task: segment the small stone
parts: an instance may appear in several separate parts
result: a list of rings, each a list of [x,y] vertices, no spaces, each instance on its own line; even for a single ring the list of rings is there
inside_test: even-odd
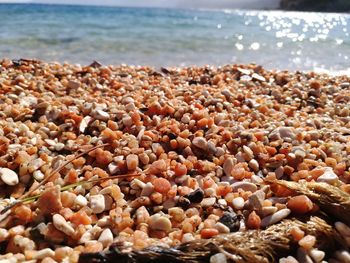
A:
[[[79,82],[70,80],[68,83],[67,87],[70,89],[78,89],[80,87],[80,83]]]
[[[350,229],[347,225],[343,223],[338,221],[338,222],[335,223],[335,227],[343,237],[350,237]]]
[[[214,229],[215,227],[219,232],[220,233],[230,233],[230,229],[225,225],[219,222],[218,222],[214,225]]]
[[[152,183],[148,182],[142,190],[141,192],[141,196],[150,196],[154,191],[154,187]]]
[[[248,164],[251,169],[256,172],[259,171],[259,164],[255,159],[251,159]]]
[[[127,127],[129,127],[133,125],[133,123],[132,118],[128,115],[127,115],[123,117],[122,120],[123,124]]]
[[[84,133],[86,128],[87,128],[89,124],[92,119],[90,116],[85,116],[87,117],[84,117],[80,123],[79,128],[80,133]]]
[[[233,207],[237,210],[239,210],[243,209],[243,208],[245,204],[245,200],[241,197],[236,197],[238,198],[234,198],[232,201],[232,203]]]
[[[170,231],[172,227],[171,222],[168,218],[159,214],[153,214],[149,219],[149,227],[154,230],[158,230],[168,232]]]
[[[254,192],[250,197],[249,195],[248,201],[248,205],[251,209],[259,211],[261,210],[263,206],[263,202],[265,198],[265,193],[262,191],[261,190]]]
[[[91,208],[93,213],[96,214],[102,213],[105,209],[105,199],[103,195],[99,194],[95,195],[90,196],[90,208]]]
[[[72,226],[70,226],[63,216],[59,214],[55,214],[53,217],[53,224],[55,227],[55,228],[69,236],[72,236],[74,233],[75,232]]]
[[[291,210],[287,208],[283,209],[282,209],[273,214],[262,219],[261,223],[261,227],[266,227],[268,226],[276,223],[287,217],[291,212]]]
[[[208,147],[207,144],[207,140],[205,138],[201,137],[196,137],[192,140],[192,144],[198,148],[206,151]]]
[[[183,243],[189,242],[195,240],[195,238],[194,238],[192,233],[185,233],[183,236],[181,242],[182,240],[182,244]]]
[[[248,147],[245,145],[244,144],[243,149],[244,153],[248,156],[249,160],[252,160],[254,158],[254,154],[252,150]]]
[[[336,175],[331,167],[326,167],[325,170],[324,174],[323,174],[317,178],[317,182],[324,182],[329,184],[333,184],[339,181],[339,177]]]
[[[104,229],[101,234],[99,238],[98,237],[98,241],[102,243],[104,247],[107,247],[113,243],[113,235],[110,229],[108,228],[106,229]]]
[[[233,158],[231,157],[230,157],[226,159],[223,165],[223,169],[225,173],[227,176],[231,176],[231,173],[234,167],[235,163]]]
[[[93,111],[92,111],[91,115],[96,119],[104,121],[108,121],[110,118],[110,117],[109,113],[106,112],[102,110],[98,109]]]
[[[297,258],[298,262],[303,263],[313,263],[312,259],[310,257],[307,253],[306,250],[300,247],[299,247],[297,251]]]
[[[240,228],[240,222],[242,218],[242,216],[232,212],[225,212],[221,217],[219,220],[219,222],[223,224],[229,228],[230,232],[235,232],[239,230]]]
[[[115,162],[111,162],[108,166],[108,170],[111,175],[116,174],[119,170],[120,172],[120,169],[116,163]]]
[[[285,258],[281,258],[279,259],[279,263],[299,263],[293,256],[289,256]]]
[[[273,206],[264,206],[261,210],[260,214],[264,217],[269,216],[267,215],[275,214],[273,213],[277,212],[277,207]]]
[[[139,163],[139,161],[138,156],[134,154],[131,154],[126,157],[126,162],[128,170],[134,170],[138,167]]]
[[[319,263],[323,260],[325,256],[325,252],[323,251],[321,251],[317,249],[311,249],[309,252],[310,257],[315,261],[313,262]]]
[[[83,196],[81,195],[77,195],[79,196],[76,196],[75,201],[74,200],[75,205],[82,207],[86,206],[88,202],[87,203],[87,199]]]
[[[240,189],[241,189],[245,191],[256,192],[257,188],[258,187],[254,184],[249,182],[245,182],[244,181],[240,182],[236,182],[231,185],[232,188],[234,192],[237,192],[239,188]]]
[[[37,170],[42,167],[45,163],[41,158],[39,158],[32,160],[29,164],[28,169],[30,173],[32,173],[36,170]]]
[[[210,263],[227,263],[227,260],[225,254],[221,253],[218,253],[210,257]]]
[[[0,228],[0,242],[2,242],[6,240],[9,236],[9,234],[8,230],[4,228]]]
[[[33,176],[35,180],[40,181],[42,181],[43,180],[45,176],[40,170],[37,170],[33,172]]]
[[[65,145],[66,144],[60,143],[56,143],[54,147],[56,151],[60,151],[64,149]]]
[[[17,173],[16,173],[10,169],[6,168],[0,168],[0,176],[2,181],[6,184],[12,186],[17,185],[19,183],[19,179]]]
[[[34,252],[33,259],[39,260],[43,259],[47,257],[54,257],[55,253],[52,249],[48,248],[44,248],[46,249],[42,249],[38,251],[36,251]]]
[[[204,197],[204,192],[201,188],[197,188],[197,189],[187,195],[186,198],[189,199],[191,203],[198,203],[202,202],[202,201]]]
[[[340,250],[335,252],[335,257],[341,262],[346,262],[346,263],[350,262],[350,253],[348,251],[344,250]]]
[[[208,198],[204,198],[201,203],[200,202],[201,207],[205,208],[210,207],[214,205],[216,201],[216,198],[214,197],[210,197]]]

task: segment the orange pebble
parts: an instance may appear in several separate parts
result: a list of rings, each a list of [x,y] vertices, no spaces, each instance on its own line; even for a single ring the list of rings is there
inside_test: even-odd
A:
[[[201,232],[201,237],[205,239],[206,239],[210,238],[219,234],[218,230],[213,228],[209,228],[205,229],[202,229]]]
[[[311,249],[315,244],[316,243],[316,239],[315,237],[311,235],[308,235],[304,237],[300,240],[299,240],[298,244],[302,247],[307,250]]]
[[[178,163],[177,163],[175,167],[175,170],[174,171],[176,176],[182,176],[186,174],[187,174],[187,167],[185,165]]]
[[[301,240],[304,236],[305,235],[304,231],[303,231],[298,227],[292,227],[290,231],[290,233],[293,237],[295,241],[297,241]]]
[[[246,224],[249,229],[259,229],[261,224],[261,220],[259,216],[257,215],[255,211],[252,211],[249,215],[247,220],[247,224]]]
[[[312,210],[313,209],[313,205],[312,201],[306,196],[304,195],[301,195],[293,197],[288,201],[287,206],[293,212],[299,214],[304,214]]]
[[[91,218],[87,215],[85,211],[79,211],[70,217],[70,221],[76,225],[81,225],[79,224],[86,225],[90,225],[92,222]]]
[[[153,180],[153,184],[155,191],[156,191],[160,193],[166,193],[170,190],[171,186],[170,182],[167,179],[163,178],[157,178]]]

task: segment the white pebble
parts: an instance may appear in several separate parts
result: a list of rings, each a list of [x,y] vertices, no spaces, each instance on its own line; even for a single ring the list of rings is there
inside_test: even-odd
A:
[[[154,230],[159,230],[163,231],[168,232],[171,230],[172,226],[171,221],[166,217],[159,214],[153,214],[149,219],[149,227]]]
[[[105,228],[98,239],[98,241],[102,243],[104,247],[107,247],[113,243],[113,235],[110,229],[108,227],[106,230]]]
[[[53,224],[55,227],[55,228],[69,236],[72,236],[74,233],[75,232],[72,226],[69,225],[63,216],[59,214],[55,214],[53,217]]]
[[[61,151],[65,146],[65,144],[61,143],[56,143],[54,147],[56,151]]]
[[[204,208],[213,206],[215,204],[216,200],[216,198],[215,197],[211,197],[209,198],[205,198],[201,201],[200,206]]]
[[[240,189],[241,189],[245,191],[255,192],[257,190],[257,186],[255,184],[248,182],[244,182],[245,181],[241,182],[236,182],[231,185],[232,188],[234,192],[237,192],[239,188]]]
[[[331,167],[326,167],[325,170],[324,174],[323,174],[317,178],[317,182],[324,182],[329,184],[333,184],[337,182],[338,182],[339,179],[337,175],[336,175]]]
[[[87,199],[83,196],[81,195],[77,195],[79,196],[76,196],[75,201],[74,200],[75,205],[82,207],[86,206],[88,202],[87,203]]]
[[[33,172],[33,176],[35,180],[40,181],[42,181],[44,178],[44,174],[39,170],[37,170]]]
[[[226,263],[227,261],[225,254],[221,253],[218,253],[210,257],[210,263]]]
[[[223,165],[223,169],[225,173],[227,176],[231,176],[231,173],[234,167],[234,159],[231,157],[230,157],[226,159]]]
[[[347,251],[344,250],[340,251],[336,251],[335,256],[336,258],[342,262],[346,262],[346,263],[350,262],[350,253]]]
[[[98,109],[99,110],[94,110],[91,115],[96,119],[104,121],[106,121],[110,119],[110,117],[109,113],[106,112],[102,110]]]
[[[230,229],[225,225],[219,222],[217,222],[214,226],[219,232],[220,233],[230,233]]]
[[[8,230],[4,228],[0,228],[0,242],[2,242],[6,240],[9,236],[9,234]]]
[[[279,263],[298,263],[298,262],[293,256],[289,256],[285,258],[280,258],[279,261]]]
[[[19,179],[17,173],[7,168],[0,168],[0,176],[2,181],[6,184],[12,186],[17,185],[19,183]]]
[[[43,259],[47,257],[54,257],[55,253],[52,249],[48,248],[44,248],[46,249],[42,249],[38,251],[35,251],[34,256],[33,254],[33,259],[34,259],[38,260]]]
[[[318,263],[322,261],[325,256],[325,252],[321,251],[317,249],[311,249],[309,252],[309,254],[314,261],[314,262]]]
[[[259,164],[255,159],[251,159],[248,164],[250,168],[254,170],[256,173],[259,169]]]
[[[195,240],[195,238],[194,238],[192,233],[185,233],[182,238],[182,241],[183,243],[188,242]]]
[[[101,194],[96,194],[98,195],[94,195],[90,196],[90,208],[91,208],[93,213],[96,214],[102,213],[105,209],[105,199],[103,195]]]
[[[239,210],[243,209],[245,202],[245,200],[241,197],[236,197],[238,198],[234,198],[232,201],[232,203],[233,207],[237,210]]]
[[[287,208],[283,209],[282,209],[273,214],[262,219],[261,223],[261,227],[266,227],[268,226],[276,223],[287,217],[291,212],[291,210]]]
[[[152,183],[148,182],[142,190],[141,192],[141,196],[148,196],[152,194],[154,190],[154,187]]]
[[[343,223],[338,221],[338,222],[335,223],[335,226],[336,228],[343,237],[350,237],[350,229],[347,225]]]

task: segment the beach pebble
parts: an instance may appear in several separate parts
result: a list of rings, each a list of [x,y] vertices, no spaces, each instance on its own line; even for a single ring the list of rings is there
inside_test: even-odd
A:
[[[240,222],[242,217],[241,216],[236,214],[233,212],[226,212],[220,217],[219,222],[223,224],[229,228],[230,232],[235,232],[239,230],[240,228]]]
[[[327,167],[326,166],[325,171],[322,175],[317,178],[317,182],[324,182],[329,184],[333,184],[339,181],[339,177],[336,175],[331,167]]]
[[[55,253],[52,249],[48,248],[45,248],[34,252],[33,257],[33,259],[37,260],[41,260],[47,257],[54,257]]]
[[[251,159],[248,164],[251,169],[256,172],[259,171],[259,164],[255,159]]]
[[[107,247],[113,243],[113,235],[112,231],[108,228],[107,228],[105,229],[104,229],[98,239],[99,243],[100,241],[104,247]]]
[[[201,207],[205,208],[210,207],[214,205],[216,201],[216,198],[214,197],[210,197],[208,198],[204,198],[201,203],[200,202]]]
[[[225,225],[223,223],[217,222],[214,226],[219,232],[220,233],[230,233],[230,229]]]
[[[206,151],[207,149],[208,148],[206,139],[202,137],[195,137],[192,141],[193,145],[201,149]]]
[[[139,163],[139,161],[138,156],[134,154],[131,154],[126,157],[126,161],[128,169],[129,170],[134,170],[138,167]]]
[[[281,258],[279,259],[279,263],[299,263],[298,260],[297,260],[292,256],[287,256],[289,257]]]
[[[62,216],[59,214],[55,214],[53,217],[53,224],[55,227],[55,228],[69,236],[72,236],[74,233],[75,232],[72,226],[70,226],[63,216]]]
[[[345,224],[339,221],[335,223],[335,226],[336,228],[343,237],[350,237],[350,227],[349,227]]]
[[[159,230],[163,231],[168,232],[170,231],[172,227],[171,222],[168,218],[159,214],[153,214],[149,219],[149,227],[154,230]]]
[[[64,149],[65,145],[66,144],[60,143],[56,143],[54,146],[54,147],[56,151],[60,151]]]
[[[148,182],[149,183],[146,183],[141,192],[141,196],[149,196],[153,193],[154,189],[154,187],[152,183]]]
[[[93,110],[91,114],[92,118],[93,116],[94,118],[99,120],[106,121],[110,119],[110,117],[109,113],[106,112],[102,110],[98,109],[97,110]]]
[[[195,240],[195,238],[194,238],[192,233],[185,233],[185,235],[184,233],[181,241],[184,242],[182,243],[189,242]]]
[[[231,173],[234,167],[235,163],[233,158],[231,157],[230,157],[226,159],[223,165],[223,168],[224,172],[227,176],[231,176]]]
[[[302,247],[307,250],[311,249],[315,244],[316,242],[316,238],[314,236],[310,235],[307,235],[305,236],[301,239],[298,241],[298,245],[299,243],[300,247]]]
[[[300,247],[299,247],[297,251],[297,259],[299,263],[313,263],[313,262],[309,255],[308,255],[306,250]]]
[[[68,88],[72,89],[76,89],[80,87],[80,83],[76,81],[70,80],[67,85]]]
[[[265,217],[269,215],[274,214],[276,211],[277,213],[277,207],[273,206],[265,206],[261,208],[260,214],[264,217]]]
[[[261,223],[261,227],[266,227],[270,225],[274,224],[282,220],[288,216],[291,212],[291,210],[287,208],[283,208],[285,209],[282,209],[273,214],[262,219]]]
[[[83,207],[87,205],[88,203],[87,199],[83,196],[82,195],[78,195],[78,197],[77,195],[74,201],[75,205],[80,206],[78,207]]]
[[[105,199],[103,195],[99,194],[95,195],[90,196],[90,208],[91,208],[93,213],[96,214],[102,213],[105,209]]]
[[[241,197],[236,197],[238,198],[234,198],[232,201],[232,204],[233,208],[237,209],[235,210],[239,210],[243,209],[243,208],[245,204],[245,200]]]
[[[247,206],[254,210],[261,210],[261,209],[263,206],[263,202],[265,198],[266,193],[260,190],[253,193],[253,194],[249,196]]]
[[[35,180],[40,181],[42,181],[43,180],[45,176],[40,170],[37,170],[33,172],[33,176]]]
[[[241,189],[245,191],[256,192],[257,188],[256,184],[250,183],[251,182],[247,182],[241,181],[243,182],[236,182],[231,185],[232,188],[234,192],[237,192],[239,188],[240,189]],[[264,196],[263,198],[265,198]]]
[[[336,251],[335,254],[336,259],[337,259],[341,262],[346,262],[346,263],[350,262],[350,254],[349,252],[345,250],[340,250],[342,251]]]
[[[225,254],[221,253],[218,253],[210,257],[210,263],[227,263],[227,260]]]
[[[17,173],[7,168],[0,168],[0,177],[3,182],[8,185],[13,186],[18,184],[19,183],[19,179]]]
[[[186,196],[187,199],[189,199],[191,203],[198,203],[202,202],[202,201],[204,197],[204,192],[201,188],[197,188],[197,189],[193,191]]]
[[[80,133],[84,133],[86,128],[87,128],[89,124],[92,119],[90,116],[85,116],[81,121],[79,125],[79,129]]]
[[[321,251],[317,249],[312,249],[308,252],[310,256],[314,261],[314,262],[319,263],[323,261],[321,260],[323,260],[325,256],[325,252],[323,251]]]
[[[0,228],[0,242],[2,242],[6,240],[9,236],[9,234],[8,230],[4,228]]]

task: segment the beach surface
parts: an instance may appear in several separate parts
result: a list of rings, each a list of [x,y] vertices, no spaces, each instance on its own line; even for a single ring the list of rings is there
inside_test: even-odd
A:
[[[266,261],[294,262],[298,260],[350,260],[348,249],[350,233],[349,223],[350,177],[348,157],[350,153],[350,80],[349,76],[332,76],[325,74],[268,70],[254,64],[195,67],[164,67],[160,68],[119,65],[105,66],[95,61],[89,66],[41,62],[34,60],[14,60],[2,59],[0,63],[0,240],[1,260],[40,260],[47,262],[112,262],[117,258],[126,262],[135,262],[170,259],[174,262],[199,261],[222,262],[234,258],[251,262]],[[227,238],[238,245],[233,248]]]

